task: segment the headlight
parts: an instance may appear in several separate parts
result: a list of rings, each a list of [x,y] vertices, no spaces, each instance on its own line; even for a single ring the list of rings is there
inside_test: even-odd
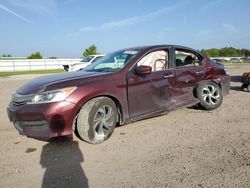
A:
[[[34,95],[28,103],[29,104],[46,103],[56,102],[64,100],[77,88],[75,87],[68,87],[66,88],[45,92],[38,94]]]

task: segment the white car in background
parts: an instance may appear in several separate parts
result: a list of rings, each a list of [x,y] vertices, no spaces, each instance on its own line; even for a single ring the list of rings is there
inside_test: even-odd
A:
[[[70,65],[63,65],[65,71],[75,71],[83,69],[89,65],[93,63],[104,56],[103,54],[100,54],[96,55],[90,55],[81,60],[79,63],[75,63]]]

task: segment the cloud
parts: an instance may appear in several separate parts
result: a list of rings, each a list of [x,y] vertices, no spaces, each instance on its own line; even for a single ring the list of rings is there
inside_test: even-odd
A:
[[[225,30],[229,32],[234,33],[238,31],[238,29],[234,26],[232,24],[228,24],[224,23],[222,25]]]
[[[84,27],[80,29],[76,32],[69,35],[71,36],[77,36],[81,34],[83,32],[99,30],[112,29],[130,26],[133,25],[149,21],[155,19],[155,18],[170,12],[180,8],[181,7],[183,6],[188,2],[186,1],[170,6],[159,9],[155,11],[149,13],[145,15],[140,16],[136,16],[119,20],[114,21],[106,22],[98,26],[94,27],[95,26],[90,26]]]
[[[169,34],[172,30],[173,32],[173,28],[169,27],[164,27],[159,31],[157,36],[158,40],[164,40],[171,34]]]
[[[51,16],[55,18],[56,17],[57,9],[56,3],[55,0],[9,0],[10,4],[17,7],[28,10],[29,12],[33,12],[37,14],[47,15]]]
[[[213,0],[215,1],[210,0],[212,1],[207,1],[208,3],[202,6],[201,9],[202,10],[212,8],[217,5],[223,2],[224,1],[226,0]]]
[[[69,3],[73,3],[77,0],[66,0],[62,3],[67,3],[65,4]]]
[[[30,23],[32,22],[28,19],[22,16],[11,10],[5,6],[1,4],[0,5],[0,9],[9,13],[24,21],[28,23]]]
[[[89,26],[87,27],[81,28],[80,30],[81,32],[88,31],[92,31],[96,29],[96,28]]]
[[[170,27],[169,27],[165,27],[161,30],[166,31],[170,31],[174,29]]]
[[[183,23],[186,24],[187,22],[186,16],[184,16],[183,19]]]

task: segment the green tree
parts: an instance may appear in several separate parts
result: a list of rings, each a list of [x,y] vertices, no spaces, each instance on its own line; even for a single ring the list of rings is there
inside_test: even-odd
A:
[[[94,55],[97,54],[97,47],[94,45],[92,45],[86,49],[85,50],[83,53],[83,56],[86,57],[90,55]]]
[[[210,49],[202,49],[201,52],[205,55],[209,56],[210,57],[227,57],[244,56],[250,56],[250,50],[246,49],[238,49],[231,47],[223,47],[225,48],[218,49],[214,48]]]
[[[243,56],[247,57],[250,56],[250,50],[246,49],[241,49],[240,51],[242,55]]]
[[[204,50],[204,49],[200,51],[205,55],[206,55],[210,57],[218,57],[219,55],[219,49],[211,48],[213,49],[210,49]]]
[[[224,57],[228,56],[231,57],[235,56],[239,56],[241,54],[238,54],[237,49],[236,49],[232,47],[227,47],[220,49],[220,56],[224,56]]]
[[[41,54],[39,53],[41,52],[36,52],[27,57],[27,59],[42,59],[43,58]]]

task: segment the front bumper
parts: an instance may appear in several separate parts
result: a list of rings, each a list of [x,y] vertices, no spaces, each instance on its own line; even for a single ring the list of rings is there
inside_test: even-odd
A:
[[[60,102],[51,103],[43,104],[27,104],[19,106],[16,106],[10,103],[7,109],[9,120],[13,123],[15,127],[21,135],[25,135],[29,137],[40,139],[47,139],[55,137],[64,136],[72,136],[72,128],[75,116],[77,112],[76,105],[70,102],[66,101],[62,101]]]

